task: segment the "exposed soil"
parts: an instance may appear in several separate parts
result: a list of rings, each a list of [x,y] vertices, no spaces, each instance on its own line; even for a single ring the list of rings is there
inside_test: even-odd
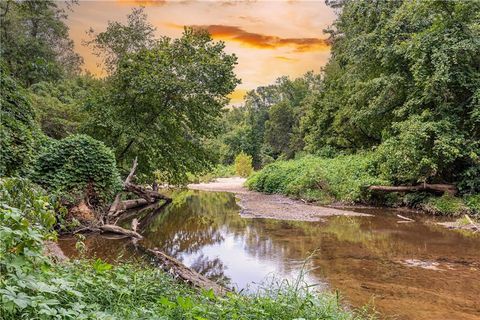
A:
[[[239,200],[238,204],[241,208],[241,214],[243,217],[260,218],[267,218],[283,220],[312,221],[321,221],[323,217],[336,216],[370,216],[368,214],[345,210],[308,204],[298,200],[294,200],[284,196],[276,194],[264,194],[246,189],[243,185],[246,179],[237,177],[230,178],[218,178],[213,182],[187,185],[189,189],[197,190],[223,192],[229,192],[234,193]]]

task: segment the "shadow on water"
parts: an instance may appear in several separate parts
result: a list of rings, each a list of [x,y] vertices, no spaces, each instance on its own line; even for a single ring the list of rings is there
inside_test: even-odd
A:
[[[281,221],[269,219],[247,219],[240,217],[238,207],[232,194],[194,191],[175,192],[173,203],[159,214],[151,215],[142,232],[145,237],[143,245],[163,251],[210,278],[229,283],[240,289],[251,287],[273,274],[282,277],[292,277],[298,272],[307,256],[315,251],[309,267],[313,267],[307,281],[327,284],[330,288],[339,290],[352,305],[357,306],[373,303],[377,310],[394,319],[480,319],[480,236],[469,237],[426,222],[399,223],[393,211],[385,209],[364,209],[360,211],[376,215],[372,217],[333,217],[324,222]],[[92,236],[85,239],[89,254],[111,261],[121,255],[123,259],[131,259],[133,254],[128,249],[126,240],[110,239],[98,236]],[[71,238],[62,238],[60,244],[68,256],[75,256],[75,240]]]

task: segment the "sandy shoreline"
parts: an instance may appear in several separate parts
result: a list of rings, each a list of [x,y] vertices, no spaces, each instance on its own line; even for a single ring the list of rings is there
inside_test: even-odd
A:
[[[243,217],[260,218],[267,218],[283,220],[310,221],[322,221],[322,218],[341,215],[346,216],[368,216],[370,215],[351,211],[314,205],[304,203],[298,200],[294,200],[284,196],[275,194],[270,195],[248,190],[243,185],[246,179],[237,177],[230,178],[219,178],[212,182],[208,183],[192,184],[188,185],[188,189],[197,190],[219,192],[229,192],[234,193],[239,200],[238,205],[242,208],[240,213]]]

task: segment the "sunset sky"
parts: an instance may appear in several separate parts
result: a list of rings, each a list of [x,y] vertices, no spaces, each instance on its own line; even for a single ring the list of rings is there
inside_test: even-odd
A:
[[[328,59],[330,50],[323,30],[331,24],[335,18],[334,11],[325,5],[324,0],[310,1],[177,1],[159,0],[155,1],[113,0],[111,1],[80,1],[69,14],[68,22],[71,36],[75,43],[75,48],[83,57],[85,61],[84,67],[95,74],[102,75],[102,70],[98,67],[99,59],[90,53],[90,49],[81,45],[82,40],[87,39],[86,31],[91,27],[98,32],[104,31],[109,21],[125,21],[127,15],[133,7],[144,6],[150,22],[156,27],[158,36],[180,37],[184,25],[207,27],[215,40],[225,40],[227,52],[238,55],[237,75],[242,81],[232,96],[232,104],[240,103],[245,92],[254,88],[274,82],[277,77],[284,75],[296,77],[310,70],[319,71]]]

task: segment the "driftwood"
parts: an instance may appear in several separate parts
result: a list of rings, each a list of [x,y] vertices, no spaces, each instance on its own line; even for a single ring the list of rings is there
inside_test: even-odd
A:
[[[472,227],[476,229],[475,233],[476,232],[480,231],[480,226],[475,223],[468,215],[465,215],[465,217],[469,222]]]
[[[397,218],[398,217],[402,219],[406,220],[406,222],[412,222],[416,221],[412,219],[401,215],[399,214],[397,214]]]
[[[229,290],[195,271],[187,267],[175,258],[169,256],[161,251],[145,248],[141,246],[137,246],[138,249],[149,257],[160,267],[166,272],[172,274],[176,278],[196,287],[211,290],[217,295],[225,295]]]
[[[114,225],[108,224],[106,224],[99,227],[99,229],[103,232],[110,232],[123,235],[134,238],[138,239],[142,239],[143,238],[140,234],[135,231],[130,230]]]
[[[380,191],[389,193],[390,192],[411,192],[424,191],[442,193],[447,193],[452,195],[456,194],[458,190],[454,185],[448,184],[428,184],[424,183],[426,184],[421,184],[413,186],[371,186],[367,189],[374,191]]]

